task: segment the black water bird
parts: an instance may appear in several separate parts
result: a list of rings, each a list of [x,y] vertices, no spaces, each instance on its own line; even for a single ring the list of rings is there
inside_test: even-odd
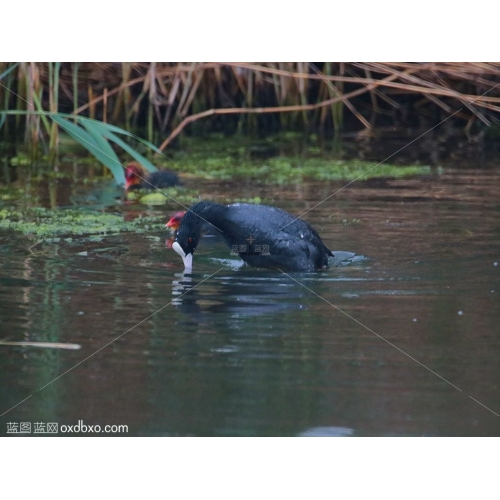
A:
[[[233,252],[238,254],[246,263],[252,266],[262,268],[280,269],[284,271],[311,271],[327,267],[329,257],[333,257],[333,253],[327,248],[314,228],[306,222],[276,207],[239,203],[228,205],[222,205],[207,201],[202,201],[191,207],[182,218],[172,247],[182,258],[186,269],[191,269],[193,254],[199,243],[201,231],[204,224],[210,223],[222,237]]]
[[[181,184],[176,173],[168,170],[159,170],[155,172],[149,172],[136,162],[131,162],[124,167],[126,183],[125,190],[146,189],[166,188]]]

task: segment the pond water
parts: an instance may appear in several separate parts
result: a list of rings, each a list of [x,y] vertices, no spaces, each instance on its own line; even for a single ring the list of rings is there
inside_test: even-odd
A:
[[[25,400],[0,418],[0,433],[5,435],[7,422],[56,422],[60,425],[128,425],[128,435],[155,436],[492,436],[500,433],[500,218],[500,175],[497,169],[447,170],[439,174],[398,180],[357,181],[305,215],[331,249],[355,252],[364,257],[323,272],[286,274],[238,266],[229,249],[214,237],[203,237],[195,256],[192,274],[184,275],[181,258],[165,246],[166,232],[126,233],[92,242],[82,238],[30,247],[34,242],[16,232],[0,231],[0,286],[1,340],[79,344],[79,351],[0,345],[0,414]],[[284,187],[244,183],[196,181],[198,189],[215,197],[236,191],[245,198],[255,197],[299,215],[341,187],[344,183],[326,182]],[[122,204],[114,208],[132,217],[139,212],[168,214],[179,208],[174,204],[161,208]]]

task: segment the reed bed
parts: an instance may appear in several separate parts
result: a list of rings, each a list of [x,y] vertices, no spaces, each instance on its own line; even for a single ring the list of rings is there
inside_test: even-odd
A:
[[[48,117],[61,113],[96,119],[141,135],[164,151],[181,132],[199,134],[214,131],[248,133],[262,133],[290,130],[371,138],[378,133],[434,125],[447,118],[470,135],[500,123],[500,63],[262,63],[143,63],[137,62],[115,63],[32,63],[0,63],[0,104],[4,111],[18,111],[12,116],[0,115],[0,126],[6,136],[19,136],[21,130],[33,156],[41,147],[53,157],[57,154],[58,124]]]

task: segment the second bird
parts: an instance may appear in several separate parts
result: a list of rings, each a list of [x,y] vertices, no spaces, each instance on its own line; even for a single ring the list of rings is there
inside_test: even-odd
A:
[[[126,190],[141,189],[146,189],[165,188],[177,185],[180,183],[176,173],[166,170],[159,170],[155,172],[149,172],[142,167],[138,162],[132,162],[123,167],[125,168]]]

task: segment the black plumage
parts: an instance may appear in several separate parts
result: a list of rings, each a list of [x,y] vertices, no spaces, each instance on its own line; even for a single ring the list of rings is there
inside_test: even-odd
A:
[[[204,223],[212,224],[234,253],[238,253],[241,258],[251,266],[263,268],[271,268],[292,271],[311,271],[328,266],[328,260],[333,254],[324,244],[315,229],[308,223],[276,207],[238,203],[230,205],[221,205],[207,201],[203,201],[191,207],[183,217],[172,248],[181,255],[187,267],[191,265],[192,255],[199,242],[201,229]]]

